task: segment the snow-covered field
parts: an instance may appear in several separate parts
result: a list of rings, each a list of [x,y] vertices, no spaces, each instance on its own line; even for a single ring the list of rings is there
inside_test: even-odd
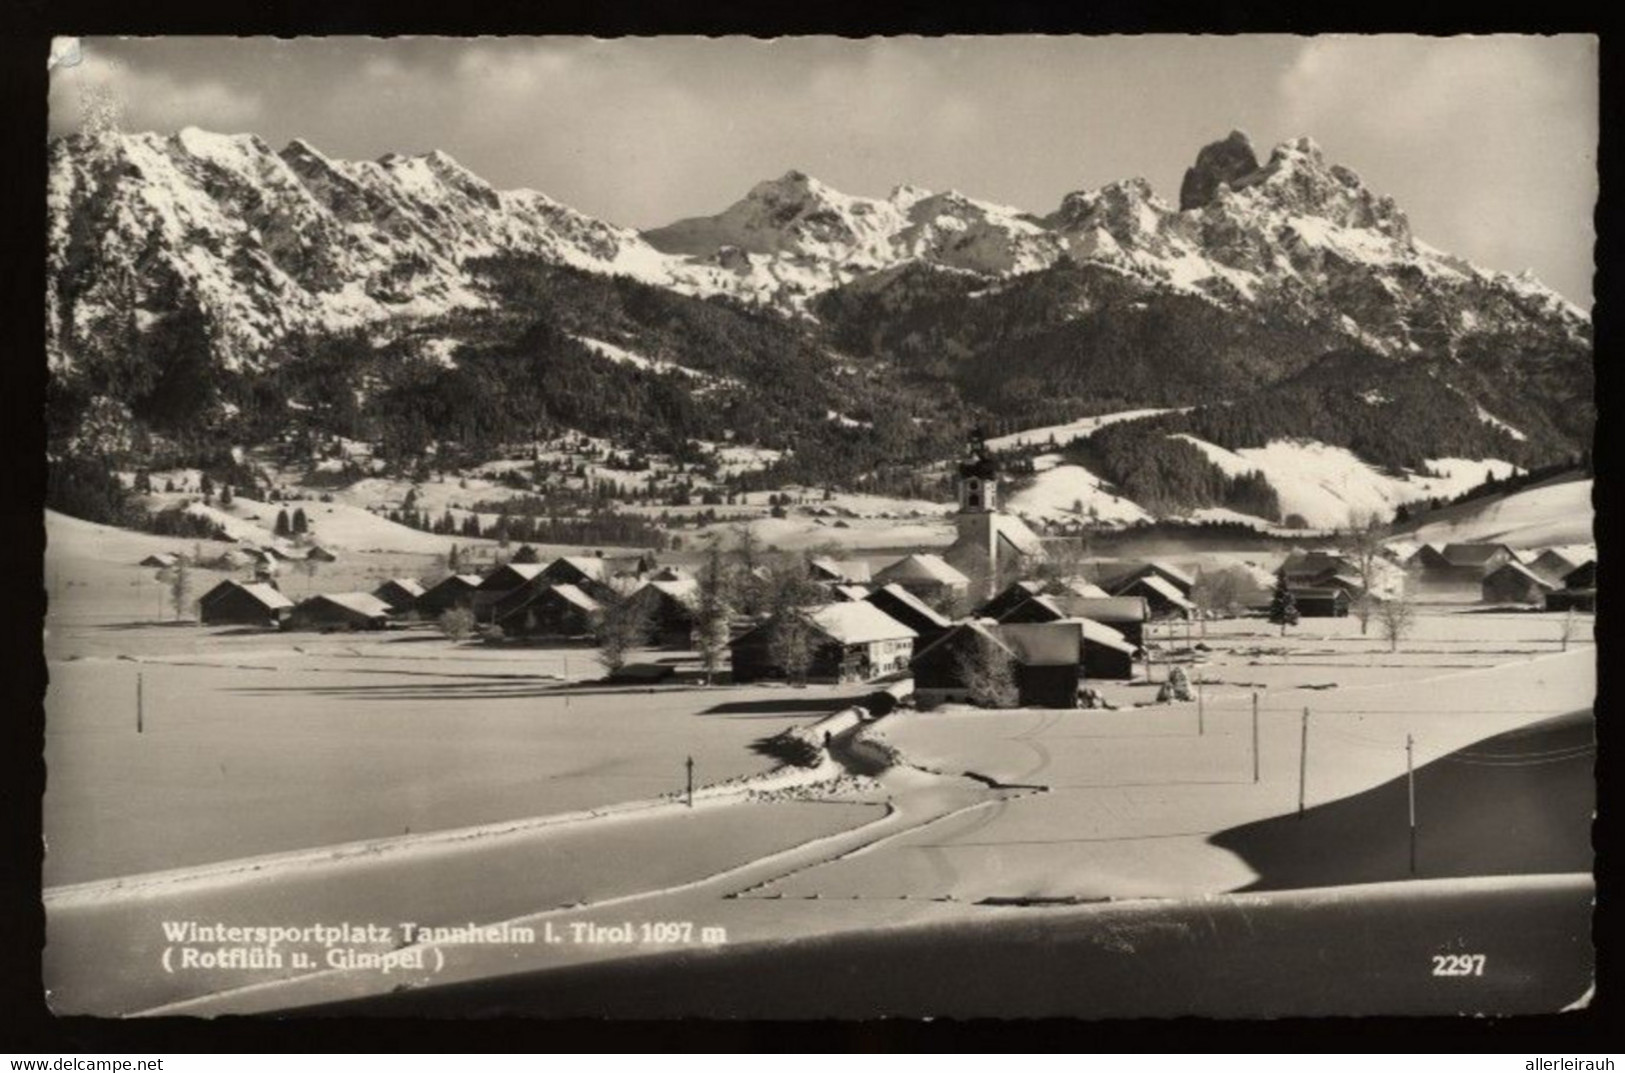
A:
[[[1085,437],[1102,428],[1112,424],[1176,411],[1155,408],[1124,411],[1084,418],[1058,425],[1043,426],[993,438],[987,441],[989,447],[995,450],[1006,450],[1024,446],[1046,446],[1052,439],[1058,445],[1063,446],[1074,439]],[[1187,407],[1176,412],[1186,412]]]
[[[1467,503],[1451,509],[1446,519],[1422,526],[1410,536],[1418,542],[1440,544],[1450,542],[1487,541],[1501,542],[1518,549],[1594,544],[1593,482],[1589,479],[1551,484],[1528,489],[1482,504]]]
[[[1373,512],[1387,520],[1400,504],[1436,496],[1450,497],[1482,482],[1489,473],[1500,479],[1516,471],[1514,464],[1495,459],[1477,460],[1447,458],[1426,460],[1429,469],[1444,476],[1424,477],[1413,474],[1401,479],[1380,472],[1346,449],[1311,441],[1273,441],[1264,448],[1245,448],[1234,452],[1185,434],[1176,434],[1200,448],[1228,476],[1261,470],[1279,495],[1283,515],[1298,514],[1313,528],[1336,528],[1347,524],[1353,514]]]
[[[1151,520],[1151,515],[1133,502],[1112,492],[1102,481],[1083,466],[1061,463],[1037,474],[1032,484],[1010,497],[1007,508],[1018,514],[1047,521],[1095,522],[1125,524]]]

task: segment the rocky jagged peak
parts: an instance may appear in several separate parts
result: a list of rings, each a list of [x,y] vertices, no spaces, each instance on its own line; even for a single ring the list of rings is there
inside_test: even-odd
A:
[[[916,204],[933,196],[932,192],[923,188],[906,183],[895,186],[889,194],[888,200],[902,209],[906,210]]]
[[[1260,166],[1250,139],[1244,132],[1233,130],[1226,138],[1209,144],[1201,149],[1193,166],[1186,171],[1180,189],[1180,210],[1185,211],[1202,208],[1211,202],[1221,185],[1229,185],[1257,171]]]

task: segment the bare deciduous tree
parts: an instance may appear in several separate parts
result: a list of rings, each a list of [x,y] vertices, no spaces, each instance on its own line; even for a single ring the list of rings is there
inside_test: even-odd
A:
[[[1354,563],[1362,591],[1369,597],[1379,580],[1379,566],[1385,538],[1388,534],[1388,524],[1377,512],[1352,512],[1341,540],[1345,556]],[[1356,601],[1355,611],[1360,624],[1362,636],[1366,634],[1372,611],[1372,602],[1368,599]]]
[[[773,662],[784,669],[788,681],[795,685],[805,684],[807,672],[811,664],[813,652],[813,635],[811,627],[801,614],[792,609],[777,615],[773,621],[769,632],[769,655]]]
[[[1396,595],[1382,601],[1378,604],[1376,616],[1382,636],[1389,641],[1391,651],[1396,651],[1401,640],[1408,636],[1414,626],[1415,620],[1415,609],[1407,597]]]
[[[475,616],[468,607],[454,607],[443,612],[438,620],[439,627],[444,635],[454,641],[461,641],[471,634],[475,626]]]

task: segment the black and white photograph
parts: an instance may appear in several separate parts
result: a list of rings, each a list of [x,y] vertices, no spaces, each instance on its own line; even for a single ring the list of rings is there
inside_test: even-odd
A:
[[[1598,567],[1593,504],[1593,289],[1599,117],[1598,38],[1588,35],[56,37],[49,56],[44,356],[46,444],[41,993],[56,1017],[819,1020],[1512,1017],[1586,1011],[1593,1003]]]

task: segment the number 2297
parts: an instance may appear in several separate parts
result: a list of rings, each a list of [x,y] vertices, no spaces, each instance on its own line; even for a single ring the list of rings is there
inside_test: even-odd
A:
[[[1453,954],[1451,955],[1433,955],[1432,975],[1449,977],[1472,976],[1483,976],[1487,956],[1480,954]]]

